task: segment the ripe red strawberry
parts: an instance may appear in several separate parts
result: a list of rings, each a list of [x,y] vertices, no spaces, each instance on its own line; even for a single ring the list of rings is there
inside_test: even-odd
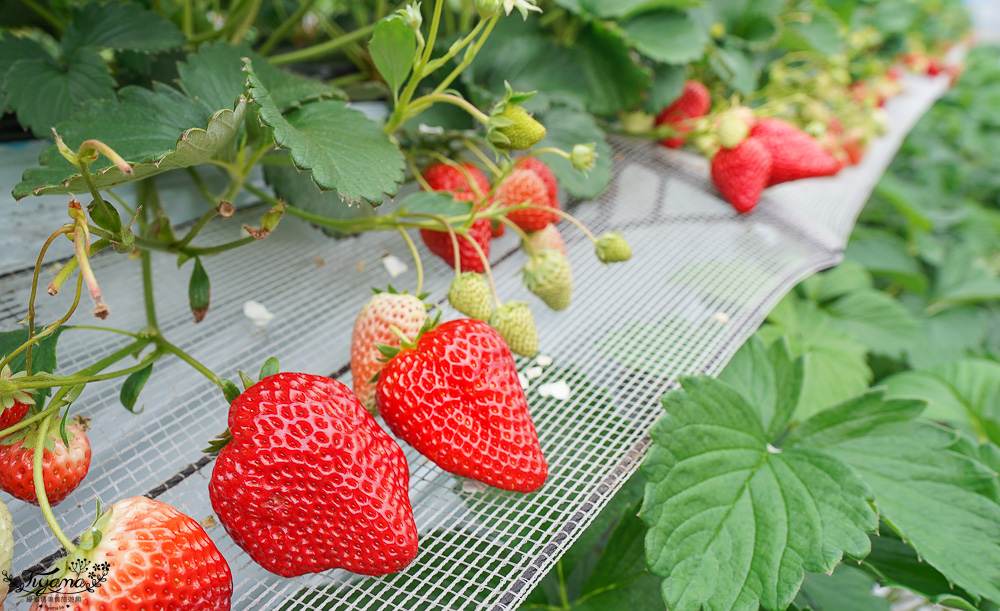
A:
[[[541,178],[545,185],[552,207],[560,208],[558,197],[558,183],[551,169],[543,162],[536,157],[520,157],[516,164],[516,167],[526,169],[533,172]],[[562,220],[560,216],[558,220]]]
[[[496,198],[502,207],[511,207],[526,203],[531,203],[542,208],[528,208],[512,210],[505,215],[524,231],[537,231],[542,229],[547,225],[555,222],[559,219],[559,215],[549,212],[547,208],[553,208],[552,201],[544,181],[531,169],[516,169],[499,184],[496,190]]]
[[[47,499],[51,505],[56,505],[68,496],[82,481],[88,473],[91,459],[91,450],[89,441],[83,430],[73,423],[66,426],[69,448],[64,444],[59,433],[60,420],[56,419],[50,425],[47,432],[43,454],[43,481]],[[0,440],[0,489],[23,501],[37,505],[38,501],[33,482],[33,455],[36,444],[44,442],[38,439],[38,426],[36,422]]]
[[[220,450],[209,485],[209,497],[221,523],[237,544],[265,569],[286,577],[339,568],[366,575],[380,575],[398,571],[413,560],[417,551],[417,533],[408,494],[409,476],[404,452],[379,426],[345,385],[329,378],[299,373],[280,373],[263,379],[240,395],[231,405],[228,421],[231,440]]]
[[[21,421],[27,414],[34,401],[27,392],[20,390],[6,392],[0,392],[0,430],[8,428]],[[0,371],[0,380],[7,381],[26,375],[26,371],[12,374],[10,366],[5,364]]]
[[[503,223],[495,219],[491,220],[491,237],[496,238],[504,235],[506,230],[506,225]]]
[[[447,263],[454,268],[455,264],[453,242],[448,232],[426,229],[420,229],[421,238],[430,251],[441,258]],[[470,271],[481,273],[485,272],[485,264],[468,239],[461,236],[456,236],[459,244],[459,271]],[[468,237],[474,239],[481,248],[485,256],[489,257],[491,234],[491,220],[487,218],[481,218],[474,221],[468,232]]]
[[[835,175],[840,167],[836,160],[810,135],[784,120],[773,118],[767,118],[758,122],[751,131],[752,137],[763,145],[771,155],[771,174],[767,186],[771,186],[785,182],[814,177]]]
[[[518,377],[511,351],[498,332],[485,322],[469,319],[460,319],[444,323],[421,336],[414,347],[405,347],[386,364],[379,378],[376,398],[385,422],[394,433],[446,471],[507,490],[529,492],[540,488],[547,475],[547,467]]]
[[[89,528],[83,535],[78,551],[56,564],[57,575],[45,579],[73,579],[94,585],[91,592],[85,587],[73,589],[80,601],[68,606],[65,593],[52,594],[35,602],[31,609],[64,611],[161,609],[175,611],[229,611],[233,587],[231,570],[225,559],[198,522],[165,503],[144,497],[132,497],[117,502],[95,522],[94,527],[101,535],[97,541]]]
[[[434,163],[427,167],[423,174],[424,179],[434,191],[445,191],[453,193],[456,199],[463,201],[474,201],[478,198],[465,173],[460,169],[446,163]],[[490,192],[490,185],[488,180],[479,168],[470,163],[462,163],[461,167],[471,176],[476,186],[484,197]]]
[[[656,117],[656,125],[670,124],[679,132],[683,134],[690,132],[692,128],[690,120],[707,114],[711,106],[711,99],[709,91],[702,83],[695,81],[687,81],[684,86],[681,95],[669,106],[663,109]],[[684,136],[674,136],[661,140],[661,144],[673,149],[680,148],[686,140]]]
[[[372,414],[378,414],[375,402],[375,384],[370,382],[371,378],[381,370],[383,357],[376,344],[399,346],[399,339],[389,328],[394,325],[410,338],[416,337],[427,318],[427,310],[425,304],[416,296],[391,292],[379,292],[364,305],[355,321],[352,335],[350,364],[353,380],[354,392],[364,407]]]
[[[771,156],[767,149],[758,139],[752,137],[747,139],[734,149],[720,149],[712,160],[711,169],[712,180],[721,194],[734,208],[739,214],[749,213],[758,203],[763,190],[767,185],[771,170]]]

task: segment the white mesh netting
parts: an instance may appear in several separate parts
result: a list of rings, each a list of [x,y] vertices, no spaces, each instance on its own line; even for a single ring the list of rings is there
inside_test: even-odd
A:
[[[946,88],[947,81],[912,78],[907,93],[889,102],[892,131],[872,147],[862,164],[831,178],[802,181],[770,189],[754,214],[740,218],[713,192],[703,160],[643,142],[616,140],[614,181],[600,198],[568,206],[593,231],[621,229],[633,247],[632,261],[607,267],[596,261],[589,240],[563,223],[576,283],[572,306],[561,314],[548,311],[519,285],[523,256],[513,235],[494,241],[492,259],[502,297],[532,301],[544,353],[554,361],[526,392],[551,471],[541,491],[526,495],[464,485],[403,445],[411,468],[411,495],[420,537],[420,555],[406,570],[381,578],[363,578],[339,570],[290,580],[272,575],[253,564],[218,525],[208,530],[234,571],[233,609],[514,609],[640,464],[648,444],[647,432],[660,413],[659,398],[682,375],[718,372],[788,290],[808,275],[837,263],[856,216],[902,140],[917,119]],[[379,259],[387,253],[409,261],[405,245],[394,232],[335,241],[294,218],[285,218],[273,236],[251,247],[204,260],[212,282],[213,305],[204,323],[192,324],[185,299],[190,266],[179,270],[172,256],[153,257],[162,333],[217,372],[234,378],[237,369],[255,371],[268,356],[278,356],[283,370],[327,374],[349,384],[349,347],[352,324],[371,287],[389,282]],[[138,401],[143,413],[134,416],[118,404],[120,381],[92,384],[78,401],[74,411],[92,419],[93,461],[88,479],[55,511],[66,533],[80,533],[91,522],[95,496],[106,503],[137,494],[153,495],[200,521],[212,514],[206,488],[213,461],[199,450],[226,426],[227,407],[216,387],[176,359],[163,359]],[[136,330],[144,325],[138,260],[105,254],[94,261],[116,327]],[[10,500],[16,534],[15,572],[26,570],[59,548],[36,507]],[[71,329],[59,339],[60,372],[78,370],[125,344],[106,333]],[[0,316],[6,329],[25,316],[30,276],[28,271],[0,277]],[[436,258],[426,256],[430,300],[442,303],[452,272]],[[234,238],[254,211],[210,227],[203,240],[223,242]],[[261,302],[276,315],[265,328],[256,327],[241,311],[247,299]],[[41,299],[40,321],[52,320],[66,310],[69,295]],[[542,383],[565,380],[573,391],[570,400],[541,397],[537,390]],[[413,269],[392,283],[413,289]],[[27,608],[26,602],[10,599],[7,608]],[[94,324],[83,311],[72,322]]]

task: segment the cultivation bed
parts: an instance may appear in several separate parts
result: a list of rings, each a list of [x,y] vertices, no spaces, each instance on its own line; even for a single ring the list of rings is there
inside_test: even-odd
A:
[[[658,399],[682,375],[717,373],[787,291],[804,278],[839,261],[856,216],[911,126],[947,88],[947,79],[908,78],[907,93],[889,102],[892,131],[873,146],[862,164],[835,177],[805,181],[770,189],[753,215],[739,217],[713,193],[703,159],[640,141],[616,140],[614,182],[600,198],[568,206],[594,232],[619,228],[627,237],[635,253],[631,262],[606,267],[595,260],[590,242],[568,225],[564,230],[577,284],[571,307],[561,314],[534,307],[543,353],[554,360],[528,388],[528,400],[550,468],[549,479],[539,492],[526,495],[473,486],[445,473],[403,444],[411,470],[411,495],[420,536],[420,552],[413,564],[395,575],[366,579],[339,570],[289,580],[266,573],[236,547],[220,525],[207,528],[234,570],[234,609],[513,609],[518,605],[638,466],[649,444],[647,432],[661,412]],[[381,260],[387,253],[409,261],[407,248],[394,232],[334,241],[297,219],[286,217],[274,235],[252,247],[259,251],[251,268],[242,252],[227,253],[204,262],[213,283],[213,303],[205,322],[192,325],[185,295],[190,267],[178,271],[173,258],[154,254],[162,333],[215,371],[233,377],[238,368],[255,373],[267,356],[278,356],[283,370],[328,374],[349,384],[349,347],[352,324],[371,287],[390,282]],[[56,513],[67,533],[78,533],[90,524],[96,496],[107,503],[136,494],[152,495],[201,521],[213,514],[206,491],[213,460],[199,452],[208,439],[224,430],[227,410],[220,391],[177,359],[166,359],[139,398],[140,415],[129,414],[118,402],[119,381],[92,385],[74,410],[97,424],[90,434],[94,450],[90,476]],[[137,329],[145,323],[142,305],[124,285],[140,283],[139,262],[122,256],[102,255],[94,260],[116,328]],[[59,547],[36,508],[12,501],[16,546],[15,571],[23,571]],[[106,334],[74,329],[60,338],[60,370],[69,372],[114,350]],[[501,296],[532,301],[516,273],[524,262],[514,235],[494,242],[492,258]],[[0,277],[0,315],[6,329],[23,317],[31,274],[23,272]],[[442,304],[452,273],[442,262],[427,258],[430,300]],[[204,231],[205,242],[232,240],[254,210]],[[276,317],[260,328],[242,314],[247,300],[261,301]],[[41,299],[40,320],[51,320],[65,311],[70,295]],[[540,385],[560,380],[568,383],[573,395],[567,400],[540,396]],[[391,281],[398,288],[413,288],[413,270]],[[94,325],[84,311],[70,322]],[[10,599],[8,609],[28,606]],[[535,361],[520,359],[522,371]]]

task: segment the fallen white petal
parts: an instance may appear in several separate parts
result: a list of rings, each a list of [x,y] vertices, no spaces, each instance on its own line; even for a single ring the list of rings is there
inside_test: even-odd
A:
[[[444,128],[440,126],[429,126],[421,122],[418,126],[418,132],[422,134],[435,135],[440,135],[444,134]]]
[[[256,326],[261,327],[265,326],[275,318],[275,314],[271,313],[262,303],[252,300],[250,300],[244,303],[243,310],[244,315],[252,321]]]
[[[553,363],[552,357],[546,354],[540,354],[536,360],[537,365],[543,367],[547,367]]]
[[[530,367],[525,370],[524,374],[528,380],[532,380],[537,378],[541,376],[543,372],[542,367],[533,366],[535,367]]]
[[[729,322],[730,318],[728,314],[724,312],[717,312],[714,316],[715,321],[724,324]]]
[[[523,389],[527,389],[529,385],[529,382],[527,378],[523,373],[519,372],[518,371],[518,376],[519,382],[522,388]]]
[[[543,384],[538,387],[539,394],[543,397],[551,397],[560,400],[568,400],[571,396],[571,390],[568,384],[564,381]]]
[[[487,485],[481,482],[469,479],[464,479],[462,482],[462,491],[468,493],[479,493],[484,492],[488,489]]]
[[[395,278],[406,272],[409,269],[407,264],[397,257],[393,255],[387,255],[382,258],[382,262],[390,277]]]

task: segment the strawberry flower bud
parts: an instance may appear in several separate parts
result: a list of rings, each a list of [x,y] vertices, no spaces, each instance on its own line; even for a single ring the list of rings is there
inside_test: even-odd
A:
[[[502,0],[475,0],[475,6],[479,15],[483,19],[488,19],[496,15],[500,11],[503,6]]]
[[[420,3],[416,2],[396,11],[396,14],[401,17],[405,25],[416,32],[419,32],[422,25],[422,14],[420,10]]]
[[[595,245],[595,252],[598,259],[604,263],[608,263],[625,261],[631,258],[631,248],[620,232],[614,231],[609,231],[602,234],[598,239]]]

